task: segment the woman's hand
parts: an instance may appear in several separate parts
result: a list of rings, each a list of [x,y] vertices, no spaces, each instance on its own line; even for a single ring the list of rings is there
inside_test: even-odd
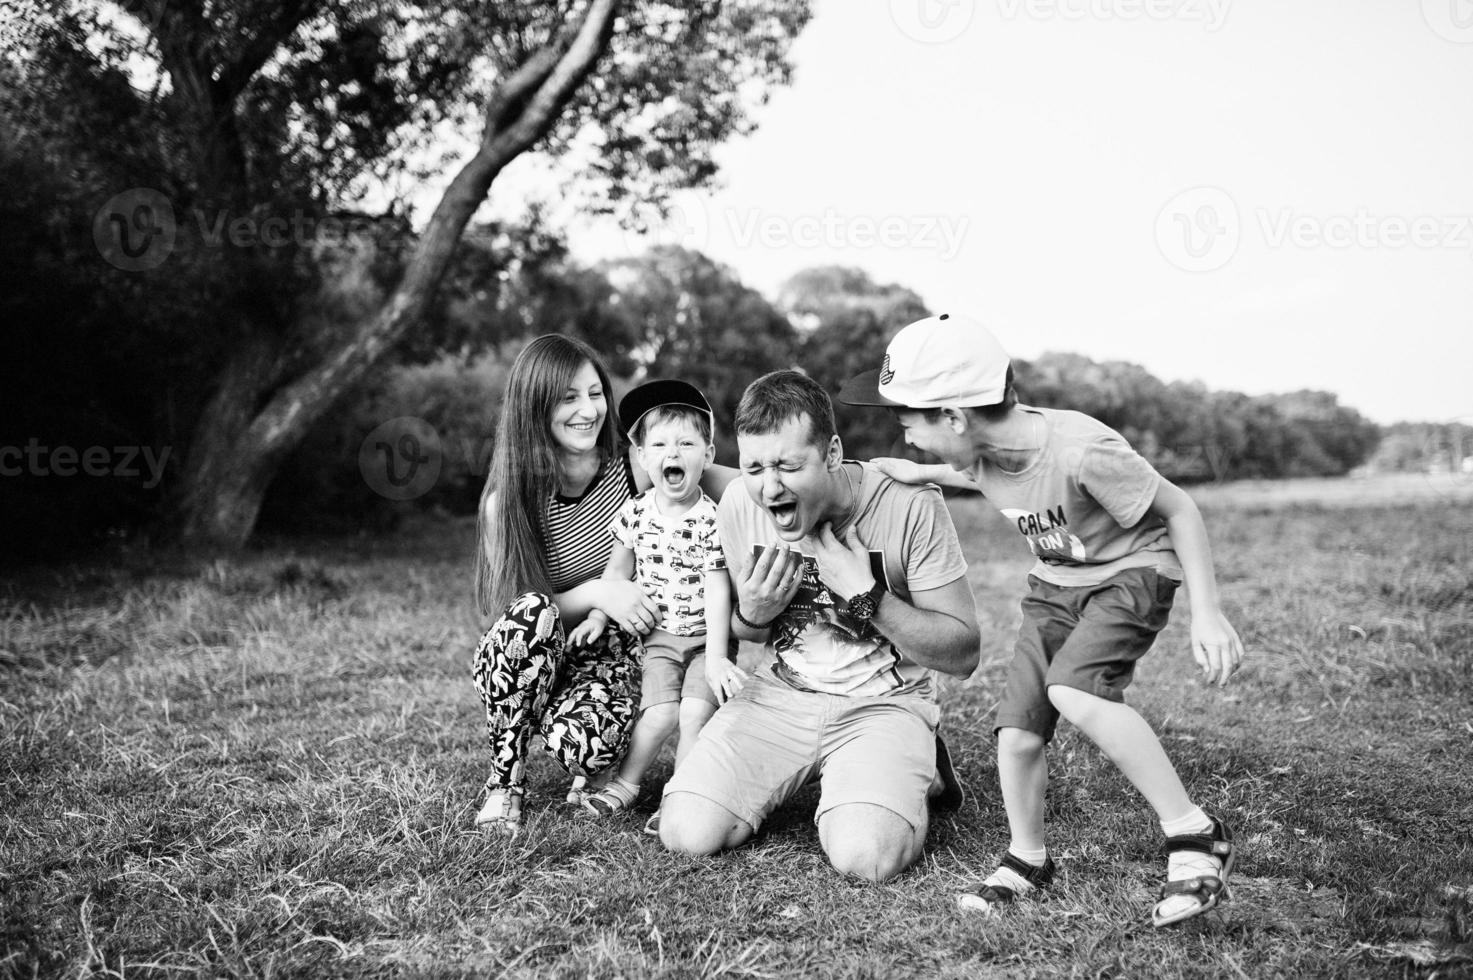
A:
[[[633,581],[623,580],[601,580],[602,594],[596,606],[625,631],[639,635],[646,635],[661,622],[661,614],[658,604],[652,599]]]

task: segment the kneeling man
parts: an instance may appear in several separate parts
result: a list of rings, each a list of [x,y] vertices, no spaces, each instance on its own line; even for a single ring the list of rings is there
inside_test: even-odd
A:
[[[719,505],[718,528],[734,588],[733,631],[744,639],[763,642],[772,655],[714,717],[666,787],[660,828],[665,847],[689,854],[710,854],[745,843],[771,812],[812,779],[822,784],[817,820],[822,847],[835,869],[874,881],[888,880],[918,860],[928,827],[928,796],[959,804],[960,791],[937,733],[937,671],[965,679],[979,663],[980,634],[959,540],[938,488],[897,483],[870,465],[844,459],[827,391],[796,371],[777,371],[749,385],[737,409],[735,425],[745,492],[731,486]]]

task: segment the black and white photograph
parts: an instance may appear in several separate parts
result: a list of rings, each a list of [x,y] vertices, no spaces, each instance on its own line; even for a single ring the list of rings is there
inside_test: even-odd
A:
[[[1078,978],[1473,978],[1473,0],[0,0],[0,792],[0,978],[474,977],[495,980]]]

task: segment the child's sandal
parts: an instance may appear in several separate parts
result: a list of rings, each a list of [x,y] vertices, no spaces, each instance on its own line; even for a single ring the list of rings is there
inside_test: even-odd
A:
[[[1236,850],[1230,829],[1220,820],[1213,817],[1211,834],[1185,835],[1168,838],[1166,842],[1166,854],[1190,851],[1205,854],[1219,863],[1221,869],[1217,875],[1197,875],[1168,882],[1161,888],[1156,905],[1152,911],[1152,925],[1158,927],[1174,924],[1195,917],[1213,909],[1230,898],[1228,880],[1236,860]],[[1191,896],[1198,904],[1168,915],[1162,913],[1161,908],[1166,900],[1176,896]]]
[[[491,833],[514,836],[520,831],[522,822],[522,807],[524,796],[524,789],[520,787],[499,787],[488,792],[487,798],[475,820],[475,825],[479,828]]]
[[[958,905],[965,910],[993,911],[997,906],[1012,903],[1017,897],[1015,890],[1005,886],[988,884],[984,881],[965,890],[958,897]],[[999,867],[1010,870],[1032,886],[1031,891],[1043,888],[1051,883],[1058,867],[1050,856],[1042,866],[1031,865],[1009,852],[1005,852]]]
[[[598,792],[587,795],[583,800],[584,807],[600,818],[610,817],[628,808],[634,802],[638,791],[630,792],[619,785],[619,781],[615,780]]]

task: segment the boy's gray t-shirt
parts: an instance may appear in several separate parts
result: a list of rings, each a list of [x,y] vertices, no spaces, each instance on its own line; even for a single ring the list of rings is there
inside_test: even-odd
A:
[[[1038,560],[1030,573],[1060,587],[1098,585],[1126,568],[1146,567],[1179,582],[1183,573],[1163,520],[1147,513],[1163,478],[1116,431],[1083,413],[1027,407],[1021,410],[1038,415],[1047,429],[1042,453],[1024,470],[1012,474],[982,460],[973,476],[980,491],[1024,537]]]
[[[883,637],[871,623],[854,621],[846,614],[845,596],[836,596],[822,581],[807,543],[791,546],[779,538],[769,515],[737,481],[726,490],[718,507],[718,528],[729,571],[735,579],[744,574],[759,546],[796,547],[805,557],[804,580],[789,607],[777,618],[769,644],[781,665],[777,675],[796,686],[824,693],[854,696],[919,695],[935,700],[937,690],[932,671],[905,656],[905,637]],[[854,527],[870,554],[871,570],[889,591],[908,603],[912,592],[940,588],[965,576],[967,566],[947,507],[937,487],[902,484],[890,479],[865,462],[852,486],[856,501]],[[856,463],[846,460],[845,467],[853,475]],[[847,524],[835,529],[842,536]]]

